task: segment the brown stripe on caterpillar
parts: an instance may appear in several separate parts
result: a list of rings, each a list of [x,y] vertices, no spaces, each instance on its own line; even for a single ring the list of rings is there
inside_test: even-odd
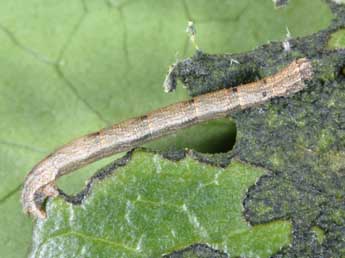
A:
[[[226,116],[238,110],[258,105],[278,96],[285,97],[302,90],[305,86],[304,80],[312,79],[313,71],[311,63],[308,59],[302,58],[294,61],[277,73],[262,80],[228,89],[221,90],[198,96],[190,100],[181,102],[159,109],[141,117],[127,120],[95,133],[90,134],[75,140],[61,147],[37,164],[26,177],[21,197],[24,212],[40,218],[46,218],[46,213],[41,205],[42,198],[59,195],[55,185],[57,178],[92,162],[119,152],[128,151],[146,142],[169,134],[197,123]]]

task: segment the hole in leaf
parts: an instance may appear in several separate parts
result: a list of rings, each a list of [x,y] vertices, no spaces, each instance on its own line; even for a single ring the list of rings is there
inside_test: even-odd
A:
[[[229,119],[225,118],[199,124],[189,128],[183,129],[175,134],[161,138],[145,145],[145,147],[161,151],[169,151],[185,149],[186,148],[195,150],[199,152],[206,153],[222,153],[230,151],[233,147],[235,143],[236,135],[236,127],[235,122]]]

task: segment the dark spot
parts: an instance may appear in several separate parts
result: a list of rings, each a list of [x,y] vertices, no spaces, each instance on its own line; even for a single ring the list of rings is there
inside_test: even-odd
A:
[[[265,90],[263,93],[262,91],[262,96],[265,97],[267,96],[267,92]]]
[[[339,72],[339,76],[345,77],[345,66],[344,66],[340,68]]]
[[[140,120],[145,120],[149,117],[147,115],[143,115],[138,118]]]
[[[238,91],[237,87],[233,87],[232,90],[234,93],[237,93]]]
[[[193,98],[188,101],[189,104],[193,104],[194,103],[194,99]]]
[[[98,132],[94,132],[87,135],[87,137],[93,138],[91,137],[99,136],[100,135],[100,131],[96,131]]]

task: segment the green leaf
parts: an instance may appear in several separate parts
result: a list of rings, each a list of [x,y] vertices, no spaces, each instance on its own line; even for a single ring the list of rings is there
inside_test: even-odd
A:
[[[282,40],[285,36],[285,26],[289,27],[293,37],[310,34],[327,26],[331,18],[330,9],[321,1],[293,1],[285,8],[275,10],[271,1],[234,1],[220,0],[216,1],[196,0],[187,1],[151,0],[140,1],[112,0],[106,1],[82,0],[78,1],[2,0],[0,5],[0,144],[0,253],[5,257],[24,257],[30,248],[31,236],[31,219],[22,214],[19,199],[20,189],[25,176],[36,163],[56,148],[72,139],[113,123],[186,98],[187,94],[180,87],[175,94],[164,94],[161,87],[166,72],[170,64],[194,52],[185,33],[185,28],[189,19],[196,21],[198,45],[205,51],[214,53],[247,51],[270,40]],[[209,147],[216,138],[220,143],[233,141],[234,123],[224,120],[220,122],[212,122],[154,143],[149,146],[162,150],[169,149],[194,148],[204,152],[217,151],[219,147]],[[78,173],[67,177],[59,183],[65,191],[74,193],[79,191],[85,179],[97,169],[108,163],[109,159],[89,166]],[[304,17],[304,26],[300,26],[300,17]]]
[[[34,233],[34,246],[32,257],[111,257],[157,257],[193,243],[205,243],[228,252],[230,256],[261,257],[268,257],[285,245],[290,243],[291,226],[289,222],[279,221],[252,227],[245,220],[242,213],[242,201],[248,189],[266,171],[235,161],[225,169],[202,164],[188,157],[177,162],[167,160],[156,154],[136,151],[126,166],[118,169],[115,174],[93,184],[90,195],[85,198],[81,205],[68,204],[63,199],[57,198],[47,204],[48,219],[38,221]]]

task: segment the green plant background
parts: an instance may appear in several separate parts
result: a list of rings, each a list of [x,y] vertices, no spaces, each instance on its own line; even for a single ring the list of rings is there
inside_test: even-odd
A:
[[[321,1],[291,1],[287,7],[275,9],[271,0],[250,1],[204,0],[155,1],[151,0],[103,1],[87,0],[83,1],[3,0],[0,4],[0,183],[0,254],[5,257],[22,257],[27,255],[30,249],[32,229],[31,219],[22,214],[19,198],[21,185],[26,174],[32,166],[55,148],[74,138],[113,123],[186,98],[188,93],[181,87],[173,94],[165,94],[162,89],[162,83],[169,65],[182,58],[192,55],[194,51],[190,45],[185,32],[187,21],[192,19],[196,24],[198,45],[207,53],[239,52],[247,51],[271,40],[281,40],[285,37],[287,25],[293,37],[310,34],[327,26],[331,18],[330,9]],[[235,126],[227,120],[220,120],[190,129],[180,134],[152,143],[150,147],[162,150],[187,147],[206,152],[213,152],[219,150],[218,142],[231,141]],[[60,186],[68,192],[79,192],[86,178],[94,171],[114,158],[110,158],[90,166],[60,182]],[[219,140],[210,147],[214,138]]]

